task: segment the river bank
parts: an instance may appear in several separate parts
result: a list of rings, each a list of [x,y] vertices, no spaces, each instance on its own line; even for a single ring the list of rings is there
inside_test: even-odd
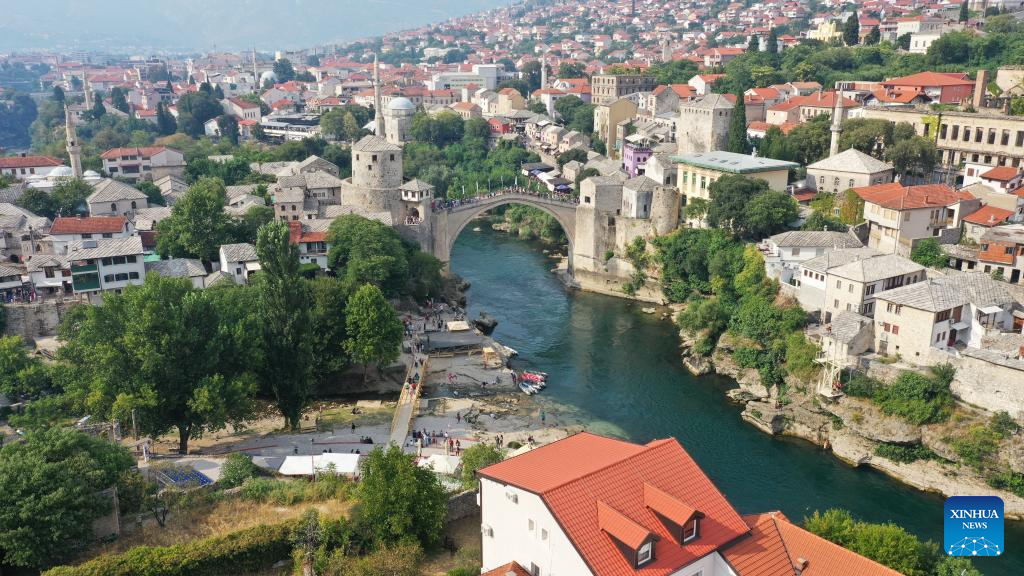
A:
[[[498,418],[519,427],[539,426],[539,407],[563,430],[577,425],[593,432],[641,443],[671,437],[676,438],[742,514],[778,510],[797,521],[820,509],[843,508],[866,522],[893,522],[921,538],[942,542],[943,500],[937,493],[917,490],[873,468],[849,466],[816,444],[792,436],[770,435],[741,419],[745,406],[731,401],[727,395],[738,386],[731,378],[713,373],[695,378],[681,363],[678,330],[666,316],[671,310],[646,303],[579,290],[567,290],[559,275],[551,273],[558,263],[550,258],[550,246],[498,233],[483,225],[478,233],[468,229],[459,237],[452,254],[452,271],[470,282],[467,305],[470,318],[485,310],[499,321],[493,338],[519,351],[518,365],[550,373],[548,388],[540,394],[520,401],[519,415],[527,415],[527,405],[534,406],[529,419]],[[1024,554],[1010,549],[1000,560],[980,567],[987,576],[1024,575]],[[1024,523],[1011,522],[1006,525],[1007,541],[1024,541]]]
[[[739,387],[727,392],[728,397],[743,407],[741,418],[762,432],[774,436],[788,436],[808,441],[831,453],[834,457],[851,466],[872,468],[916,489],[945,496],[990,495],[1003,498],[1006,518],[1024,521],[1024,499],[1010,492],[990,487],[982,475],[963,462],[947,440],[956,428],[986,423],[992,415],[958,402],[956,417],[945,423],[915,426],[898,417],[884,415],[870,400],[846,396],[830,399],[817,395],[814,382],[803,382],[788,374],[786,378],[785,402],[780,401],[778,391],[763,387],[757,370],[741,368],[732,357],[734,343],[728,334],[723,335],[709,358],[694,353],[697,336],[679,329],[682,363],[694,375],[718,374],[733,378]],[[877,454],[880,445],[901,446],[922,446],[937,457],[901,462]],[[1009,451],[1010,456],[1018,459],[1013,465],[1021,466],[1020,454]],[[674,319],[681,307],[675,305],[670,316]],[[887,381],[895,376],[894,371],[888,371]]]

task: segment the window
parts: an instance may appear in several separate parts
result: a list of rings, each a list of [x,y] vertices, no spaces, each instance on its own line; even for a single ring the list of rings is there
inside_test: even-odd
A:
[[[55,276],[54,271],[52,267],[48,267],[44,268],[44,276],[47,278],[54,278]]]
[[[892,324],[892,332],[894,335],[898,335],[899,333],[899,326],[894,324],[893,326]]]
[[[111,203],[110,208],[111,212],[117,212],[117,207],[116,203]]]
[[[126,261],[129,263],[135,263],[137,260],[137,256],[133,255],[130,255],[126,257]]]
[[[848,291],[849,293],[853,293],[854,289],[854,286],[851,282],[848,286]]]
[[[115,275],[116,282],[117,281],[124,281],[128,280],[128,275],[125,273],[119,273]]]
[[[637,557],[637,565],[640,566],[648,562],[652,559],[653,555],[653,546],[651,542],[647,542],[638,550]]]
[[[694,518],[690,523],[683,527],[683,543],[689,542],[699,537],[699,518]]]
[[[108,257],[109,258],[103,258],[100,263],[104,266],[108,266],[112,265],[112,259]]]
[[[83,233],[82,236],[83,239],[90,239],[92,238],[92,234],[90,233]]]
[[[139,279],[139,275],[138,272],[129,272],[128,275],[129,279],[135,280]]]
[[[876,285],[872,284],[866,287],[865,291],[865,295],[869,296],[873,294],[875,291],[875,286]]]
[[[956,140],[959,136],[959,125],[953,125],[952,127],[951,138],[952,140]]]
[[[936,335],[935,342],[939,342],[941,341],[943,337],[943,333],[937,333]]]
[[[107,283],[113,282],[115,277],[113,276],[115,275],[104,275],[103,280]]]
[[[834,301],[834,308],[839,308],[839,301],[840,300],[836,299]]]
[[[798,247],[794,247],[791,251],[792,256],[799,256],[800,254],[800,248]]]
[[[131,203],[131,209],[133,209],[133,210],[137,208],[137,204],[136,201],[133,200]]]
[[[531,576],[540,576],[540,567],[533,563],[531,563],[530,566],[530,572]]]
[[[528,530],[532,532],[535,528],[535,524],[534,520],[530,519],[528,521]]]
[[[112,233],[103,233],[102,236],[102,238],[108,239],[112,238]]]
[[[540,533],[541,535],[541,540],[545,542],[548,538],[548,531],[545,529],[541,529]]]

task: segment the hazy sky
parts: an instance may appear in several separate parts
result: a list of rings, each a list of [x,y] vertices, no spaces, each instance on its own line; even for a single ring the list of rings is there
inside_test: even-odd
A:
[[[142,52],[161,49],[206,52],[214,49],[237,50],[256,46],[259,50],[292,49],[339,41],[351,40],[414,27],[506,4],[508,0],[0,0],[0,51],[46,48]]]

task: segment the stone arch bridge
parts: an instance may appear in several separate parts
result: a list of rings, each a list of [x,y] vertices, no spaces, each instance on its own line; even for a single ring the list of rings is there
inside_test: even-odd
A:
[[[430,216],[431,220],[430,227],[432,239],[430,250],[432,254],[448,266],[452,247],[459,235],[469,223],[484,212],[507,204],[521,204],[537,208],[553,216],[563,229],[569,242],[569,273],[572,274],[572,256],[574,248],[576,228],[576,214],[578,203],[527,193],[517,189],[509,189],[489,195],[475,198],[458,205],[434,210]]]

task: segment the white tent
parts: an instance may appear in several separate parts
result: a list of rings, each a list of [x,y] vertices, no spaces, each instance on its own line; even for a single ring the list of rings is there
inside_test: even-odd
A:
[[[465,331],[469,330],[471,325],[466,321],[463,320],[459,321],[447,321],[447,327],[450,332]]]
[[[312,476],[316,474],[331,471],[336,474],[353,476],[358,472],[360,455],[349,453],[324,453],[307,456],[286,456],[278,472],[283,475],[292,476]]]
[[[461,457],[439,454],[433,454],[420,460],[418,465],[423,468],[427,468],[437,473],[443,474],[454,475],[459,466],[461,461]]]

